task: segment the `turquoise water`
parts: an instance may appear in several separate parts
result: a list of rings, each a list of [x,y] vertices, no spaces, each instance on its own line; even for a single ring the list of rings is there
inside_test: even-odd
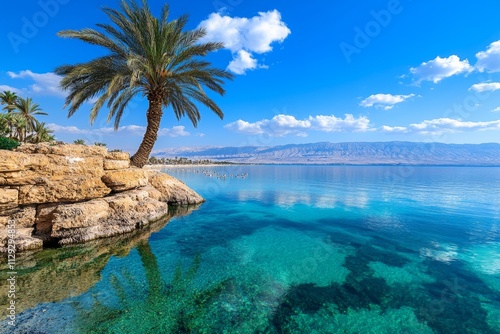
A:
[[[170,168],[167,172],[185,182],[206,198],[207,202],[189,214],[173,219],[146,238],[120,243],[128,246],[126,251],[113,250],[104,255],[101,246],[90,249],[86,246],[44,251],[34,257],[32,268],[25,270],[24,294],[34,293],[57,278],[44,279],[48,272],[58,271],[62,279],[52,288],[61,290],[62,296],[50,297],[37,296],[40,302],[17,314],[17,333],[415,333],[500,333],[500,168],[436,167],[259,166]],[[80,278],[86,282],[84,287],[63,283]],[[52,266],[57,255],[57,268],[43,272],[43,265]],[[0,326],[6,332],[11,329],[3,322]],[[87,266],[81,269],[82,256]]]

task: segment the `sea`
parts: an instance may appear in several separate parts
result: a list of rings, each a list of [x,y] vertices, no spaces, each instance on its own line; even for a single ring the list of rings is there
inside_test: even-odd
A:
[[[2,291],[0,302],[3,310],[0,331],[7,333],[364,333],[382,334],[459,333],[500,333],[500,167],[267,165],[227,165],[217,166],[170,167],[162,170],[184,182],[205,198],[206,202],[196,207],[172,209],[172,216],[127,236],[105,239],[92,243],[42,251],[18,259],[17,306],[14,326],[9,325],[6,311],[7,297]]]

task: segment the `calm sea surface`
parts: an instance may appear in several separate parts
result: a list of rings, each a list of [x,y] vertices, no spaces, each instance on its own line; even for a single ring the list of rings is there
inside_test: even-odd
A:
[[[0,331],[19,333],[407,333],[500,333],[500,168],[437,167],[251,166],[169,168],[167,172],[182,180],[206,198],[206,203],[190,211],[183,210],[165,226],[161,222],[140,233],[86,245],[39,252],[19,260],[17,327],[13,330],[4,320],[0,325]],[[2,291],[1,304],[8,302]]]

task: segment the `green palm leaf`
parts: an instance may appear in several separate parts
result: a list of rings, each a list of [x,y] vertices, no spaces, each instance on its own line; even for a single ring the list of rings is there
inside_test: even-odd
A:
[[[132,156],[131,161],[134,165],[141,167],[146,163],[156,140],[164,108],[171,107],[177,119],[187,116],[195,127],[201,118],[197,103],[202,104],[221,118],[223,113],[219,106],[206,94],[204,87],[221,95],[225,93],[223,86],[225,79],[232,79],[232,75],[223,70],[215,68],[208,62],[199,58],[223,47],[222,43],[199,43],[200,39],[206,34],[202,28],[186,32],[187,15],[169,21],[169,7],[165,4],[159,18],[154,16],[145,0],[140,5],[134,0],[122,0],[119,10],[106,7],[102,10],[109,18],[112,24],[97,24],[101,31],[87,28],[80,30],[66,30],[59,32],[59,36],[78,39],[88,43],[103,47],[109,51],[107,55],[87,62],[74,65],[64,65],[57,68],[55,72],[63,77],[61,84],[62,89],[69,92],[64,106],[68,108],[68,117],[72,116],[86,100],[96,99],[90,113],[91,124],[95,121],[103,107],[109,108],[107,120],[114,121],[114,128],[118,129],[122,116],[133,97],[139,94],[147,98],[149,105],[146,113],[147,127],[143,140],[136,154]]]

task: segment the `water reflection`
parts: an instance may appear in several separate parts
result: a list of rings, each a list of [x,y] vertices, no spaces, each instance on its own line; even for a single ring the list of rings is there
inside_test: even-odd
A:
[[[57,302],[73,296],[79,295],[87,291],[101,279],[101,272],[112,256],[119,257],[127,256],[132,249],[149,238],[151,234],[161,229],[169,222],[172,217],[186,215],[198,207],[173,208],[163,219],[146,226],[142,229],[125,235],[97,240],[81,245],[68,246],[56,249],[47,249],[39,252],[27,254],[18,254],[16,261],[17,278],[16,283],[17,294],[16,305],[16,312],[19,313],[40,303]],[[5,259],[3,258],[0,280],[0,291],[7,291],[6,271]],[[7,315],[5,310],[9,301],[6,294],[1,293],[0,297],[1,319],[5,319]]]

